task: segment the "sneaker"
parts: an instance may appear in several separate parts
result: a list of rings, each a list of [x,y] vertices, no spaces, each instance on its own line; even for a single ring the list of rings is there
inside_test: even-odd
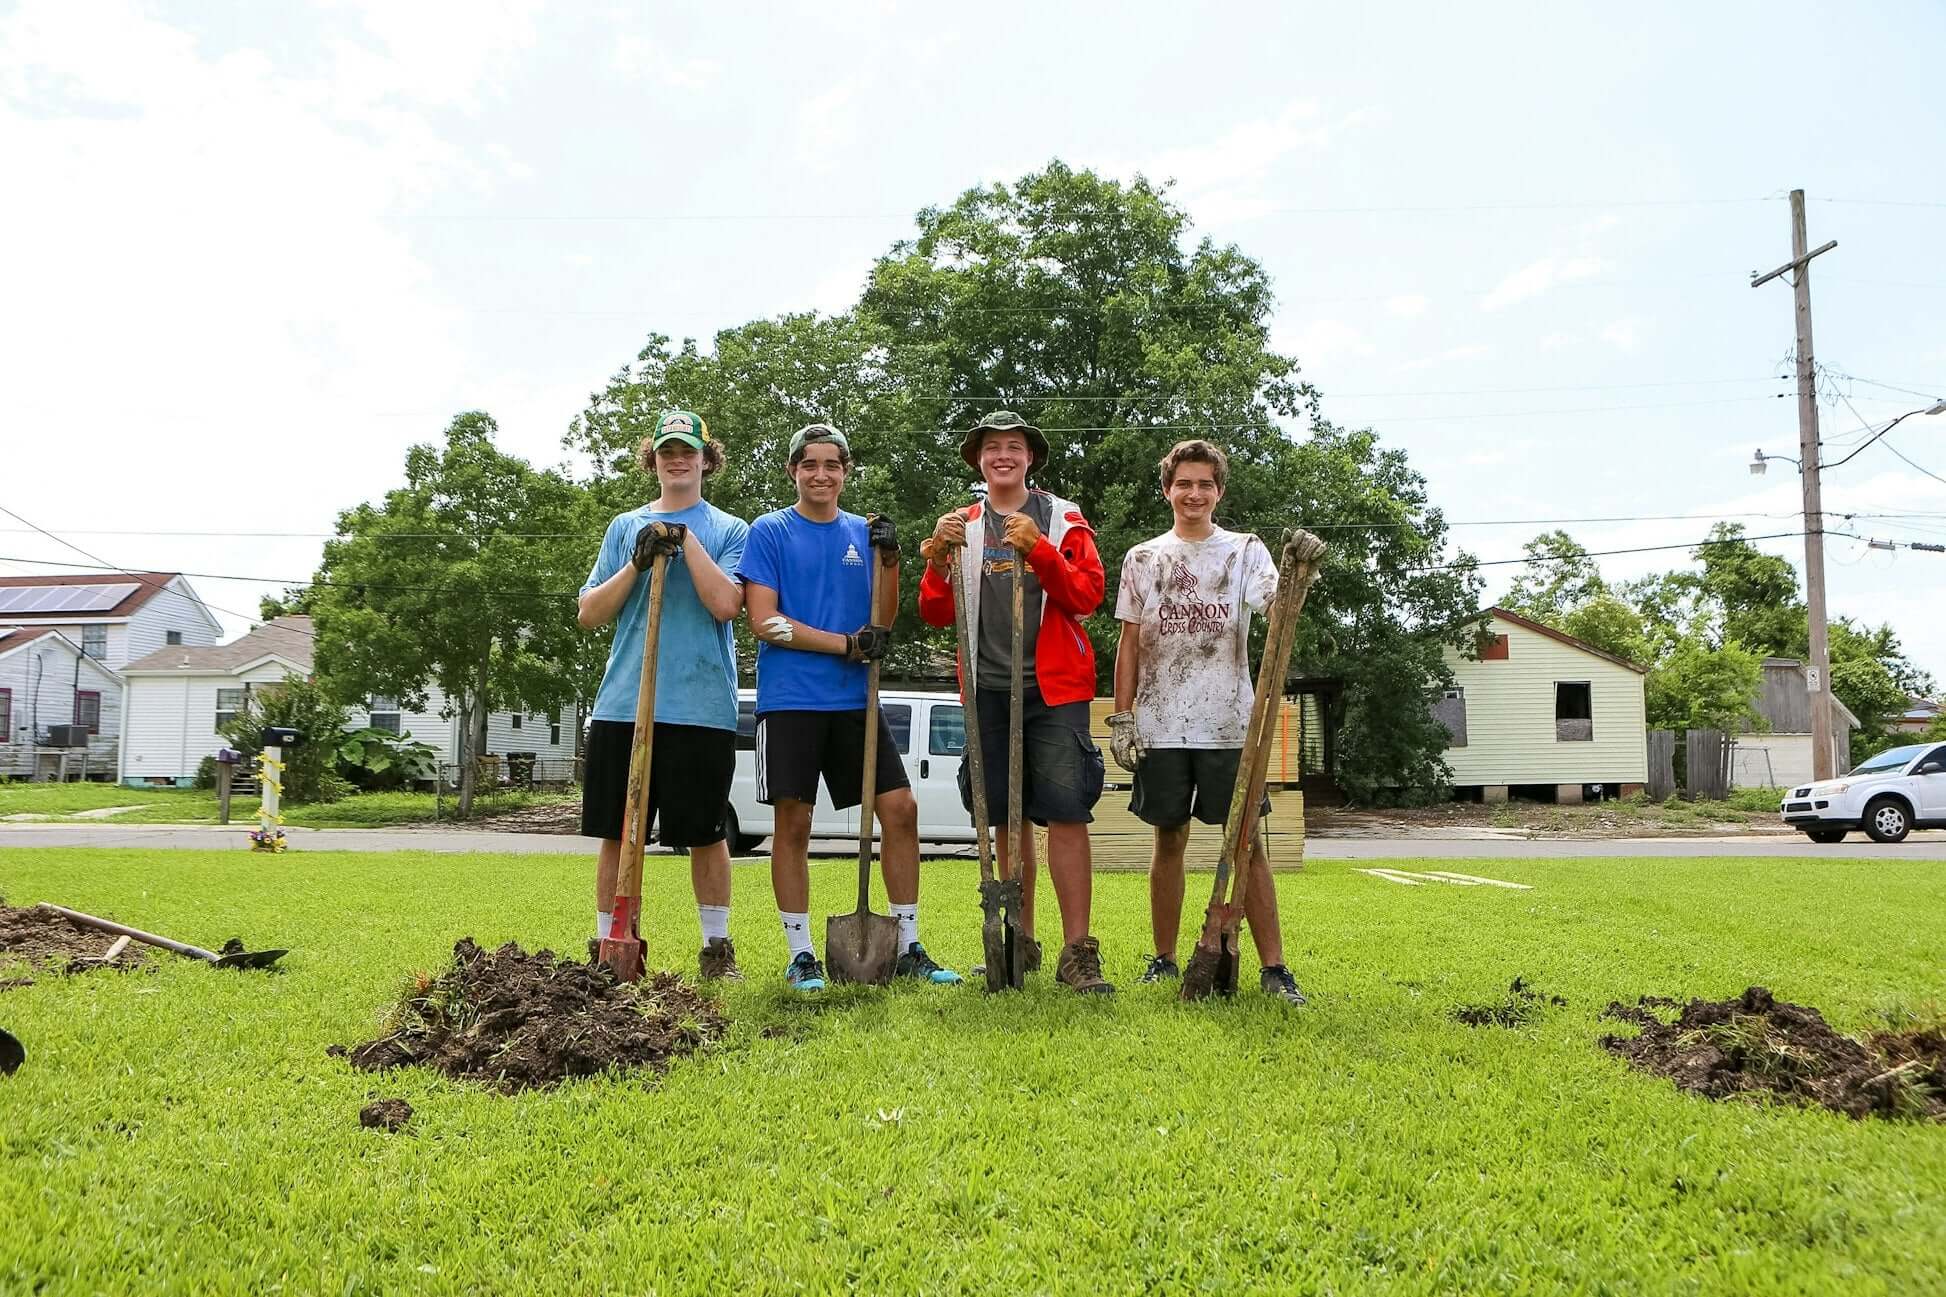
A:
[[[1281,999],[1294,1006],[1304,1005],[1308,1002],[1287,966],[1281,964],[1263,967],[1260,977],[1260,985],[1263,993]]]
[[[785,972],[787,984],[791,989],[801,993],[816,993],[825,989],[825,974],[822,965],[811,952],[807,951],[796,956]]]
[[[958,984],[963,980],[957,972],[941,967],[927,953],[921,944],[915,941],[899,956],[895,970],[896,976],[912,978],[934,984],[945,985]]]
[[[1141,984],[1154,984],[1167,980],[1176,980],[1180,978],[1180,968],[1173,958],[1158,954],[1149,961],[1146,969],[1137,980]]]
[[[1091,936],[1084,936],[1068,944],[1062,949],[1057,966],[1057,979],[1081,994],[1113,994],[1116,988],[1102,977],[1098,940]]]
[[[699,957],[700,977],[705,980],[716,979],[734,981],[743,980],[730,939],[726,937],[709,940],[701,950]]]

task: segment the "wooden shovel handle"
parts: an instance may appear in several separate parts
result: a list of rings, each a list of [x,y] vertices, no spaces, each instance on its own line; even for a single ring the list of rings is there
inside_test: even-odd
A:
[[[962,555],[954,554],[949,579],[955,602],[955,612],[959,683],[963,720],[962,764],[967,768],[981,882],[990,882],[994,877],[982,733],[977,708],[977,652],[974,628],[970,620]]]
[[[50,903],[42,902],[40,908],[56,913],[76,924],[129,938],[183,955],[213,962],[219,957],[215,952],[184,943]]]
[[[868,663],[859,816],[858,861],[858,913],[862,915],[869,911],[870,865],[874,835],[876,782],[879,736],[878,724],[880,664],[875,660]],[[876,624],[879,604],[881,561],[873,551],[869,573],[868,624]]]
[[[669,554],[657,554],[652,560],[644,644],[626,798],[620,866],[616,892],[618,910],[626,905],[628,926],[616,936],[632,939],[639,917],[643,861],[648,831],[648,796],[652,765],[660,630]],[[616,914],[618,928],[624,916]]]

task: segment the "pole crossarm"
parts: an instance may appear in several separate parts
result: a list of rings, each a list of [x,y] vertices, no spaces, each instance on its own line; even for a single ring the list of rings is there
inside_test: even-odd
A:
[[[1789,261],[1767,273],[1760,275],[1756,272],[1752,272],[1751,287],[1755,288],[1791,271],[1799,269],[1806,265],[1814,258],[1837,247],[1839,242],[1832,240],[1798,258]]]

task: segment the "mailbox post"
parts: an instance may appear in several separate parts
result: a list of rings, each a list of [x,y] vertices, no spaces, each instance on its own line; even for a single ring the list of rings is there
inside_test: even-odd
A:
[[[261,798],[258,814],[259,828],[251,834],[253,849],[278,853],[286,848],[280,811],[285,751],[301,745],[304,737],[298,730],[284,727],[265,727],[260,736],[262,751],[259,758]]]

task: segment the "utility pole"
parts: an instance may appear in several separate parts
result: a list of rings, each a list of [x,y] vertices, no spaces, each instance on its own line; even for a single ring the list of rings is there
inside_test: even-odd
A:
[[[1824,571],[1824,537],[1819,458],[1820,448],[1810,297],[1809,272],[1811,259],[1838,246],[1834,239],[1808,252],[1804,190],[1790,191],[1793,260],[1764,275],[1752,275],[1752,288],[1794,271],[1796,348],[1802,499],[1804,519],[1810,662],[1806,672],[1812,733],[1813,778],[1827,780],[1836,774],[1833,748],[1828,635]]]

